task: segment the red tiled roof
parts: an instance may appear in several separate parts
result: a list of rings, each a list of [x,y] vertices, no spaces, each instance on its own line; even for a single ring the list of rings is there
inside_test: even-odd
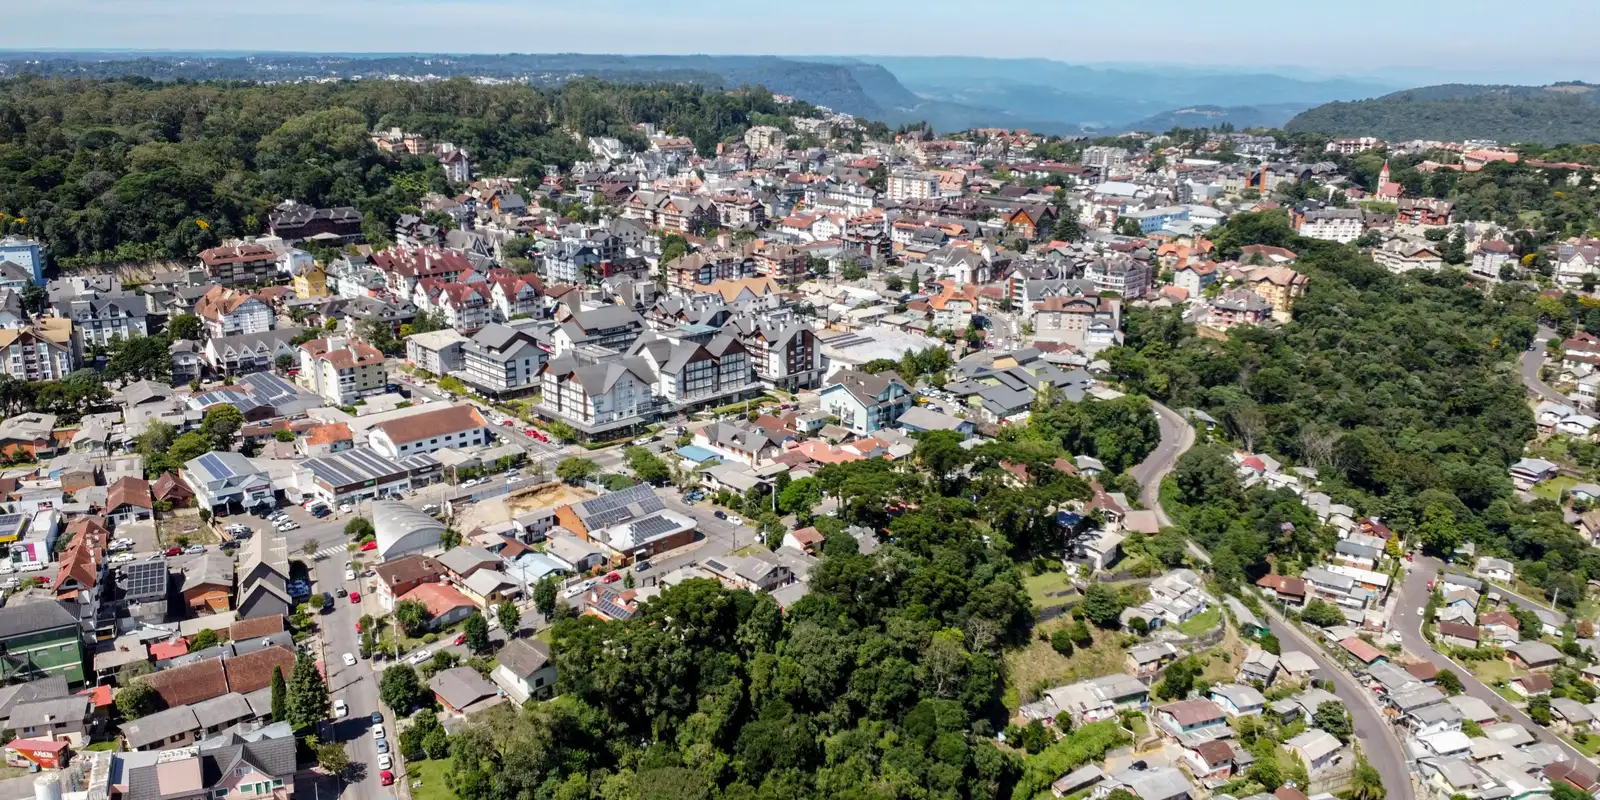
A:
[[[107,495],[107,510],[114,510],[123,505],[131,505],[146,509],[153,508],[149,483],[142,479],[130,476],[125,476],[110,486]]]
[[[1362,639],[1352,636],[1339,642],[1340,647],[1345,650],[1365,664],[1371,664],[1384,655],[1378,648]]]
[[[378,424],[374,427],[387,435],[396,445],[487,426],[485,420],[477,410],[470,406],[454,406]]]
[[[423,603],[428,609],[431,616],[436,618],[448,614],[451,610],[464,606],[475,606],[472,600],[454,587],[438,583],[423,583],[400,597],[399,601],[415,600]]]

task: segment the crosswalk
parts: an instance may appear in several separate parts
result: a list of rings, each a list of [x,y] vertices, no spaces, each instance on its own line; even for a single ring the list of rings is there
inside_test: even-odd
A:
[[[320,560],[331,557],[335,555],[348,555],[348,547],[345,545],[333,545],[317,550],[313,555],[313,560]]]

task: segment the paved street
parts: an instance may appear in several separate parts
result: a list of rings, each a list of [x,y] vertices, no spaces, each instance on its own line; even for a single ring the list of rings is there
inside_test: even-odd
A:
[[[333,741],[343,742],[352,764],[344,796],[358,800],[377,800],[391,796],[392,792],[380,785],[375,740],[371,733],[371,715],[380,709],[376,676],[367,660],[360,658],[359,639],[355,626],[361,614],[359,605],[350,602],[349,598],[336,598],[333,611],[319,616],[325,666],[331,698],[344,700],[350,708],[348,717],[332,722],[330,733]],[[316,566],[314,590],[336,594],[339,587],[355,588],[355,584],[344,581],[345,559],[337,556],[321,560]],[[393,719],[386,719],[385,724],[392,746],[396,731]],[[346,667],[342,659],[346,652],[358,658],[356,666]]]
[[[1540,379],[1540,372],[1545,352],[1545,342],[1556,336],[1556,332],[1550,328],[1540,327],[1532,350],[1523,353],[1520,360],[1520,369],[1523,382],[1530,392],[1538,399],[1566,403],[1570,402],[1565,396],[1555,390]]]
[[[1141,502],[1145,508],[1154,510],[1161,525],[1169,527],[1172,523],[1161,506],[1159,497],[1161,480],[1175,465],[1179,457],[1193,445],[1196,431],[1176,412],[1152,400],[1152,406],[1157,415],[1161,438],[1158,447],[1148,455],[1146,459],[1132,469],[1131,473],[1141,487]]]
[[[1438,573],[1441,563],[1432,558],[1418,556],[1411,571],[1401,585],[1399,603],[1391,624],[1400,633],[1403,646],[1408,653],[1424,659],[1442,669],[1449,668],[1459,676],[1467,693],[1488,703],[1499,713],[1510,716],[1511,721],[1518,723],[1542,741],[1557,743],[1571,759],[1582,761],[1586,759],[1580,752],[1540,725],[1476,678],[1467,668],[1435,650],[1423,637],[1421,631],[1423,619],[1417,612],[1426,606],[1430,592],[1426,583]]]

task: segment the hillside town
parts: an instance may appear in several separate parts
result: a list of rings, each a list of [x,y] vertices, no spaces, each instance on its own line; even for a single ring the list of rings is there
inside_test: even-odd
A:
[[[1318,288],[1295,246],[1352,245],[1388,274],[1450,271],[1484,293],[1515,280],[1592,293],[1600,276],[1600,241],[1534,242],[1395,181],[1387,157],[1427,153],[1415,171],[1470,173],[1527,160],[1499,143],[1335,139],[1308,147],[1272,134],[1213,130],[1078,141],[996,128],[939,136],[921,127],[872,138],[864,121],[817,107],[706,147],[646,123],[624,136],[579,136],[588,159],[544,168],[539,179],[480,173],[471,150],[393,126],[368,132],[371,152],[424,159],[443,186],[374,228],[366,210],[280,200],[258,234],[207,247],[183,262],[69,269],[26,233],[0,239],[0,344],[10,353],[1,394],[0,716],[10,719],[0,797],[170,799],[251,796],[456,797],[443,778],[451,740],[483,716],[547,704],[580,681],[564,674],[558,624],[647,620],[653,606],[710,586],[795,614],[818,586],[851,580],[823,567],[837,553],[910,559],[910,506],[882,486],[907,477],[994,493],[940,498],[1016,524],[986,523],[983,540],[1043,537],[1019,616],[1060,626],[1017,643],[1054,668],[1012,666],[1000,724],[967,730],[1030,754],[1104,735],[1092,758],[1052,764],[1034,797],[1158,800],[1516,800],[1600,796],[1600,644],[1591,621],[1536,593],[1513,562],[1463,539],[1441,549],[1429,524],[1395,530],[1377,502],[1358,509],[1310,458],[1287,464],[1263,422],[1156,404],[1128,379],[1133,314],[1175,321],[1218,343],[1284,329]],[[1540,437],[1500,479],[1555,504],[1573,534],[1600,547],[1600,487],[1549,445],[1600,435],[1600,338],[1549,331],[1531,357]],[[1212,560],[1241,559],[1173,525],[1174,503],[1211,483],[1273,493],[1271,569],[1229,586]],[[1224,454],[1200,485],[1164,480],[1195,443]],[[1288,239],[1242,244],[1229,220],[1283,217]],[[1043,504],[994,512],[988,501],[1009,491]],[[759,681],[803,684],[784,659]],[[1382,152],[1375,183],[1349,165]],[[1066,455],[1027,447],[1048,424],[1054,446]],[[1581,164],[1531,164],[1587,176]]]

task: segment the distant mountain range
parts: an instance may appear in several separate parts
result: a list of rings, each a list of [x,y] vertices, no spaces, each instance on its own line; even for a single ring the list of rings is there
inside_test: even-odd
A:
[[[1296,111],[1329,101],[1371,97],[1399,87],[1365,80],[1299,78],[1231,71],[1131,67],[1100,69],[1040,59],[930,58],[904,57],[808,58],[761,56],[643,56],[587,54],[434,55],[400,54],[0,52],[0,77],[25,73],[95,77],[137,75],[155,79],[223,79],[277,81],[297,79],[468,76],[522,80],[552,86],[582,75],[627,82],[661,80],[726,88],[756,84],[843,112],[895,125],[925,120],[941,131],[981,127],[1008,127],[1063,134],[1134,129],[1165,130],[1176,124],[1217,124],[1226,120],[1240,127],[1280,123]]]
[[[1578,82],[1535,86],[1446,84],[1406,90],[1367,100],[1328,103],[1303,112],[1286,123],[1289,130],[1341,135],[1368,135],[1394,141],[1414,139],[1446,140],[1491,139],[1503,142],[1584,143],[1600,141],[1600,86]]]

